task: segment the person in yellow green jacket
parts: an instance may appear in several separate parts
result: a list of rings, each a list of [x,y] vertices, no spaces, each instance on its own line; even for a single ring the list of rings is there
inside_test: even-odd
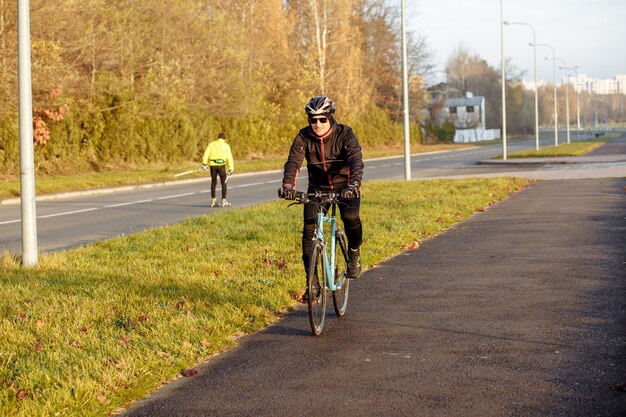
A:
[[[219,175],[221,186],[221,206],[226,207],[232,205],[226,200],[227,190],[227,176],[231,175],[234,170],[234,163],[231,150],[230,145],[226,143],[226,136],[224,132],[218,134],[218,139],[209,143],[204,152],[202,162],[202,169],[205,170],[210,167],[211,181],[211,207],[220,207],[216,200],[216,194],[217,176]]]

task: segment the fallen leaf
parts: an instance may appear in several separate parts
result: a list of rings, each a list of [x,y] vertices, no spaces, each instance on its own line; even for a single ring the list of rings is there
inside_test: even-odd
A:
[[[285,260],[286,259],[282,258],[278,261],[277,261],[276,265],[278,268],[279,269],[284,269],[286,266],[287,265]]]
[[[148,320],[148,317],[146,313],[142,312],[141,312],[139,316],[139,319],[137,319],[141,322],[144,322]]]
[[[42,350],[43,346],[42,342],[38,342],[33,346],[33,350],[36,352],[38,352]]]
[[[197,251],[197,248],[192,246],[189,246],[187,249],[188,252],[192,252],[192,253]]]
[[[200,343],[201,346],[205,348],[211,347],[211,342],[205,339],[203,339]]]
[[[264,258],[262,262],[266,265],[269,266],[271,266],[273,261],[269,258],[265,257],[267,258]]]
[[[16,392],[16,397],[18,400],[22,400],[28,398],[28,393],[26,389],[21,389]]]
[[[306,289],[304,289],[299,292],[292,292],[290,295],[293,299],[301,303],[305,303],[304,296],[303,298],[305,291],[306,293]]]
[[[87,334],[87,330],[86,326],[83,326],[80,330],[80,332],[85,334],[86,332]]]
[[[415,242],[409,244],[404,247],[404,250],[415,250],[419,249],[420,245],[421,244],[417,241],[413,241]]]
[[[619,392],[626,392],[626,383],[621,383],[623,384],[614,384],[612,387],[613,390]],[[625,188],[626,190],[626,187]]]
[[[116,368],[119,369],[123,369],[127,366],[127,362],[123,359],[120,359],[115,365]]]
[[[20,311],[18,314],[18,318],[22,319],[26,318],[26,313],[24,311]]]
[[[175,306],[176,309],[178,310],[182,310],[185,304],[185,302],[186,301],[182,300],[178,302],[177,302]]]
[[[187,369],[181,370],[181,375],[185,377],[189,377],[194,376],[198,374],[197,370],[194,368],[189,368],[191,369]]]
[[[36,323],[37,328],[38,327],[42,327],[45,326],[45,322],[40,320],[39,319]]]

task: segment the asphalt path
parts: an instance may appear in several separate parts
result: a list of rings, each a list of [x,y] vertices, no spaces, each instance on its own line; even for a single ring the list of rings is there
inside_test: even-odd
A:
[[[124,416],[293,416],[298,415],[379,416],[516,416],[617,417],[626,415],[626,285],[626,177],[541,181],[427,241],[417,250],[407,251],[367,271],[352,285],[348,313],[342,320],[331,315],[321,336],[311,337],[305,305],[300,307],[263,331],[243,337],[237,347],[198,366],[196,376],[177,379],[131,407]],[[617,142],[614,150],[626,144]]]

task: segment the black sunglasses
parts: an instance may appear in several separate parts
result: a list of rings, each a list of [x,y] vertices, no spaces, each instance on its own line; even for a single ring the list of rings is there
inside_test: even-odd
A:
[[[326,117],[322,117],[320,118],[309,118],[309,123],[312,124],[320,123],[324,124],[328,122],[328,118]]]

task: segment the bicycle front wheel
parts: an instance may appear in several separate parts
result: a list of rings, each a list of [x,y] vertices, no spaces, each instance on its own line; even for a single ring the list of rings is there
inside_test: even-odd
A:
[[[348,257],[348,249],[346,236],[340,228],[336,235],[335,260],[336,260],[335,277],[335,286],[342,287],[332,292],[334,309],[337,316],[342,317],[345,313],[347,308],[349,288],[350,281],[347,277]]]
[[[308,271],[307,281],[308,301],[309,316],[311,328],[314,335],[321,335],[325,320],[327,296],[326,286],[324,280],[323,246],[319,241],[313,241],[310,261]]]

